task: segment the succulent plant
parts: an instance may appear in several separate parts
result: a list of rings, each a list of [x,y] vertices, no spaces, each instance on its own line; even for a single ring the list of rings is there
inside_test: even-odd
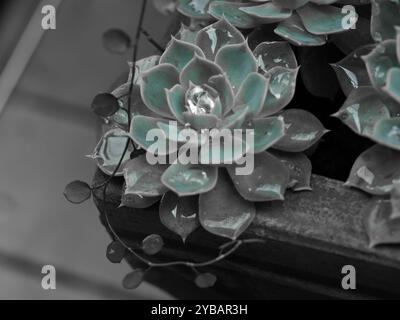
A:
[[[227,21],[223,19],[200,30],[196,35],[195,43],[173,38],[160,58],[152,57],[138,62],[135,82],[133,116],[128,134],[125,121],[115,115],[111,119],[115,125],[107,132],[96,149],[100,167],[107,173],[104,166],[110,162],[105,160],[112,157],[103,150],[114,150],[111,144],[119,144],[112,153],[121,155],[122,139],[126,140],[127,133],[137,146],[148,152],[124,161],[123,172],[125,184],[122,205],[137,207],[151,206],[162,197],[160,205],[160,217],[164,225],[185,239],[200,223],[207,231],[221,236],[236,239],[249,225],[256,215],[255,202],[278,200],[283,200],[286,189],[303,190],[310,189],[311,164],[303,152],[315,144],[326,131],[318,119],[308,112],[300,109],[281,110],[291,101],[294,94],[298,67],[295,55],[287,42],[263,42],[252,52],[242,34]],[[182,148],[187,138],[182,136],[182,132],[194,136],[205,132],[210,129],[210,136],[196,140],[190,145],[199,155],[198,164],[185,164],[171,161],[172,153]],[[233,146],[240,146],[227,155],[224,150],[215,152],[214,145],[205,142],[212,139],[213,129],[217,129],[216,136],[225,131],[232,133],[237,129],[250,130],[254,144],[245,139],[244,134],[231,135]],[[160,129],[170,146],[175,145],[163,154],[160,141],[150,141],[147,136],[152,129]],[[254,169],[250,174],[240,175],[235,170],[241,167],[241,162],[250,153],[254,158]],[[121,112],[126,111],[126,84],[112,92],[120,102]],[[148,154],[169,156],[169,162],[164,164],[149,164]],[[111,140],[116,134],[120,134],[123,138]]]
[[[351,171],[347,184],[361,189],[375,195],[388,195],[392,192],[394,184],[400,180],[400,27],[395,25],[400,25],[400,3],[396,1],[373,1],[372,9],[372,19],[371,32],[375,40],[384,40],[375,44],[361,47],[357,49],[341,61],[333,65],[338,76],[344,92],[347,96],[345,103],[335,115],[339,118],[356,133],[371,139],[379,144],[367,150],[357,159]]]
[[[218,19],[225,18],[236,27],[245,29],[249,28],[253,28],[261,24],[279,23],[273,31],[277,34],[293,44],[303,46],[317,46],[325,44],[328,35],[342,32],[348,30],[352,25],[356,23],[358,16],[356,12],[352,12],[351,20],[348,11],[342,9],[343,5],[348,4],[367,4],[370,0],[340,1],[341,7],[332,5],[339,1],[333,0],[253,0],[248,1],[236,0],[225,1],[207,0],[178,0],[179,4],[178,9],[181,13],[193,19]]]

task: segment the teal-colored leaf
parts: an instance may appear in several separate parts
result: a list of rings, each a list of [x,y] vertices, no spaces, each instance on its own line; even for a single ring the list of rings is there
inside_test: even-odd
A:
[[[249,28],[253,28],[260,23],[254,18],[239,9],[249,6],[252,6],[252,4],[241,3],[237,3],[225,1],[212,1],[209,7],[209,12],[213,17],[217,19],[221,19],[225,18],[227,20],[233,25],[239,28],[247,29]]]
[[[248,152],[251,146],[245,143],[242,138],[242,133],[236,134],[232,134],[232,131],[229,129],[221,129],[217,130],[213,129],[209,131],[209,139],[201,146],[200,153],[200,164],[214,164],[218,165],[227,164],[231,164],[237,161],[242,158],[244,154]]]
[[[247,117],[248,113],[249,107],[244,107],[246,108],[241,108],[237,110],[223,119],[223,120],[219,121],[218,126],[220,128],[234,129],[238,129],[242,127],[243,124]]]
[[[203,51],[206,57],[211,60],[214,60],[215,56],[221,47],[230,44],[236,44],[243,43],[245,40],[243,36],[240,31],[230,24],[227,20],[224,18],[208,26],[199,31],[196,39],[196,43]]]
[[[372,0],[371,9],[372,9],[371,20],[371,34],[375,41],[380,42],[384,40],[390,39],[394,38],[396,34],[395,27],[400,25],[400,5],[397,1],[377,0]]]
[[[185,42],[195,44],[198,32],[198,30],[192,30],[192,28],[187,26],[183,24],[181,24],[181,26],[178,32],[175,36],[176,38]]]
[[[293,13],[291,17],[279,23],[278,25],[274,30],[275,33],[283,38],[292,44],[298,46],[320,46],[326,43],[326,35],[316,35],[312,34],[306,30],[300,18],[297,14]]]
[[[332,115],[340,119],[355,132],[361,135],[368,137],[372,136],[375,124],[380,120],[390,118],[390,111],[382,101],[378,93],[371,87],[360,87],[360,88],[353,90],[348,97],[344,104],[338,112]]]
[[[320,121],[312,114],[306,111],[298,109],[291,109],[283,112],[281,115],[284,119],[286,130],[285,134],[274,146],[274,148],[282,151],[293,152],[301,152],[307,150],[313,145],[327,132]]]
[[[259,114],[264,104],[265,99],[268,91],[268,87],[269,79],[255,72],[249,74],[240,87],[236,96],[234,111],[248,107],[248,114],[255,116]]]
[[[310,0],[272,0],[272,2],[276,4],[278,6],[280,6],[284,8],[292,9],[296,9],[302,6],[308,2]]]
[[[105,174],[110,175],[114,172],[119,162],[127,143],[129,139],[128,133],[123,130],[118,128],[114,128],[106,132],[100,140],[95,148],[94,152],[89,157],[95,160],[98,166]],[[133,150],[131,143],[123,159],[120,167],[116,173],[115,176],[121,176],[122,172],[123,164],[130,159],[130,154]]]
[[[191,233],[197,229],[200,224],[198,217],[199,207],[198,209],[199,197],[197,196],[192,196],[180,197],[172,192],[167,192],[163,197],[160,204],[159,213],[161,222],[164,226],[181,237],[184,243]]]
[[[284,8],[271,2],[267,2],[259,5],[238,8],[242,11],[264,24],[279,22],[288,18],[293,14],[291,9]]]
[[[267,151],[254,156],[254,169],[250,174],[240,175],[236,174],[235,169],[238,167],[232,166],[228,166],[227,169],[235,187],[242,197],[248,201],[257,202],[277,200],[283,200],[285,191],[289,183],[289,171],[281,161],[269,153]]]
[[[311,162],[305,154],[301,153],[292,153],[275,150],[270,150],[269,152],[276,157],[286,166],[289,171],[290,177],[290,181],[288,187],[295,191],[299,191],[312,190],[310,180],[311,180],[312,166]]]
[[[279,66],[273,68],[267,72],[266,76],[270,78],[268,91],[264,104],[259,116],[267,116],[275,114],[289,104],[293,97],[295,92],[297,76],[299,68],[291,69],[284,68]]]
[[[167,101],[171,112],[176,119],[183,124],[185,124],[185,120],[184,119],[183,114],[186,110],[185,105],[185,93],[186,93],[183,87],[179,84],[177,84],[172,88],[168,90],[168,88],[166,91]]]
[[[384,86],[383,88],[383,92],[384,91],[391,97],[399,103],[400,103],[400,69],[399,67],[397,68],[393,68],[388,71],[385,88]]]
[[[234,102],[234,93],[232,88],[229,82],[225,76],[225,75],[221,74],[219,75],[213,76],[209,79],[207,84],[217,91],[219,96],[222,108],[222,114],[225,115],[233,108]]]
[[[129,135],[133,140],[136,143],[142,148],[149,152],[160,155],[164,155],[175,152],[177,149],[177,147],[173,148],[173,146],[168,144],[167,137],[163,133],[158,127],[158,122],[165,122],[165,120],[144,116],[138,115],[132,118],[131,126]],[[157,128],[157,131],[153,130]]]
[[[224,70],[227,77],[231,84],[234,91],[237,91],[240,87],[243,81],[245,80],[249,73],[257,71],[257,63],[255,58],[248,45],[247,41],[240,44],[227,45],[219,50],[216,57],[215,62]]]
[[[180,196],[184,196],[195,195],[207,192],[214,188],[215,185],[218,178],[218,172],[217,167],[192,164],[185,164],[175,163],[168,168],[162,176],[162,180],[163,184]]]
[[[182,14],[191,18],[198,19],[206,19],[210,18],[210,16],[207,11],[208,6],[211,0],[179,0],[178,11],[182,13]]]
[[[297,11],[307,31],[313,34],[318,35],[324,35],[336,33],[345,31],[351,27],[344,26],[344,22],[347,18],[347,12],[342,12],[342,9],[337,7],[331,6],[324,6],[310,3],[298,9]],[[355,15],[353,25],[357,22],[358,15]]]
[[[264,73],[266,73],[273,68],[277,66],[290,69],[295,69],[298,65],[293,51],[290,45],[286,42],[278,41],[272,42],[263,42],[258,45],[254,51],[254,55],[257,61],[258,66],[260,70]]]
[[[336,73],[342,90],[347,97],[353,89],[356,89],[362,86],[367,86],[372,85],[366,68],[365,63],[362,59],[363,56],[369,54],[373,49],[376,45],[368,45],[359,48],[355,50],[339,62],[331,64],[332,67]]]
[[[219,120],[217,116],[213,114],[195,114],[191,112],[187,111],[183,113],[184,119],[186,124],[187,123],[193,128],[197,130],[214,128],[217,126],[218,120]]]
[[[200,57],[205,57],[201,49],[195,45],[190,43],[179,40],[173,37],[171,41],[166,49],[160,59],[160,64],[165,63],[170,64],[176,67],[180,71],[192,60],[195,55],[197,55]]]
[[[161,64],[157,66],[152,68],[145,72],[142,76],[141,91],[141,95],[144,102],[149,109],[158,114],[162,116],[168,117],[172,117],[171,111],[169,109],[166,96],[166,89],[169,89],[176,85],[179,81],[179,72],[173,65],[169,64]]]
[[[374,87],[379,90],[384,86],[385,86],[388,72],[391,68],[400,66],[397,60],[396,49],[396,40],[386,40],[381,43],[377,45],[375,49],[371,51],[368,55],[362,57],[364,61],[365,61],[368,73],[371,81]]]
[[[400,182],[400,152],[380,145],[375,145],[362,153],[355,162],[352,168],[348,179],[346,183],[347,186],[352,186],[374,195],[381,195],[390,194],[393,188],[393,184]]]
[[[129,194],[140,195],[146,197],[155,197],[163,195],[169,189],[161,182],[161,176],[168,167],[167,165],[157,164],[152,165],[146,160],[146,155],[142,155],[128,161],[125,165],[123,171],[126,186],[125,190],[125,194]]]
[[[398,118],[383,119],[378,122],[374,128],[373,132],[372,139],[380,144],[400,151],[400,117],[396,117]]]
[[[220,236],[232,239],[236,239],[244,232],[254,219],[256,212],[254,203],[247,201],[241,197],[235,189],[231,180],[225,170],[221,169],[219,175],[218,182],[212,191],[200,195],[199,200],[199,217],[201,225],[209,232]]]
[[[223,72],[221,68],[210,60],[204,59],[196,55],[185,67],[181,72],[180,77],[180,82],[184,87],[188,88],[191,82],[196,85],[201,85],[206,83],[211,77],[222,74]]]
[[[254,131],[254,148],[249,149],[251,152],[258,153],[262,152],[271,147],[281,139],[285,134],[285,125],[284,121],[282,117],[273,117],[269,118],[262,118],[253,120],[251,127]]]

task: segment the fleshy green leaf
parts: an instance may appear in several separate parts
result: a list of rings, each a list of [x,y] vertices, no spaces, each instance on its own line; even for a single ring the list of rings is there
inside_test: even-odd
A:
[[[234,93],[232,88],[229,82],[225,76],[225,75],[221,74],[219,75],[213,76],[209,79],[207,84],[211,86],[213,88],[218,92],[222,108],[222,114],[225,115],[233,108],[234,102]]]
[[[372,0],[372,4],[371,27],[371,34],[375,41],[379,42],[385,40],[394,38],[396,34],[395,27],[400,25],[400,5],[397,1],[377,0]]]
[[[191,127],[197,130],[215,128],[218,122],[218,118],[216,115],[212,114],[195,114],[191,112],[187,111],[183,113],[184,120],[186,124],[187,122]]]
[[[268,93],[264,103],[264,105],[260,113],[260,116],[267,116],[275,114],[289,104],[293,97],[295,92],[297,76],[299,68],[293,69],[289,69],[277,66],[273,68],[267,72],[266,76],[270,77]]]
[[[206,59],[204,59],[196,55],[186,66],[181,72],[180,77],[180,82],[184,87],[188,88],[192,82],[195,85],[201,85],[206,83],[212,77],[223,73],[222,69],[214,63]]]
[[[310,0],[272,0],[272,2],[279,6],[284,7],[282,8],[296,9],[302,6],[308,2]]]
[[[284,20],[288,18],[293,14],[291,9],[284,8],[271,2],[268,2],[258,5],[240,8],[238,9],[246,13],[260,22],[265,24],[278,22]]]
[[[168,188],[162,183],[161,178],[164,172],[168,167],[167,165],[157,164],[152,165],[147,162],[146,155],[142,155],[128,161],[125,166],[123,171],[126,185],[125,194],[130,194],[141,195],[145,197],[155,197],[163,195],[164,193],[168,191]]]
[[[271,147],[281,139],[285,134],[285,125],[283,117],[272,117],[270,118],[262,118],[253,120],[251,128],[254,129],[254,148],[250,149],[251,152],[258,153],[262,152]]]
[[[268,87],[269,79],[255,72],[249,74],[240,87],[236,96],[235,105],[234,110],[242,109],[248,107],[248,113],[254,116],[260,113],[262,108],[268,91]]]
[[[154,255],[161,251],[164,245],[164,242],[161,236],[156,234],[154,234],[147,236],[142,242],[142,250],[148,255]]]
[[[369,202],[362,210],[362,214],[364,218],[364,222],[365,226],[369,239],[369,246],[374,247],[378,245],[389,244],[400,244],[400,218],[391,218],[392,208],[390,200],[384,199],[374,199]]]
[[[163,184],[171,190],[178,194],[180,196],[186,196],[195,195],[207,192],[214,188],[218,178],[218,172],[217,167],[192,164],[186,164],[174,163],[164,173],[161,179]]]
[[[307,156],[302,153],[291,153],[275,150],[270,150],[269,152],[276,157],[286,166],[289,171],[290,175],[290,181],[288,187],[296,191],[312,190],[310,185],[312,167],[311,162]]]
[[[166,95],[166,89],[169,89],[176,85],[179,81],[179,72],[173,65],[169,64],[161,64],[156,66],[145,72],[142,76],[141,91],[141,95],[144,102],[149,109],[156,113],[166,117],[172,117],[171,111],[168,106]]]
[[[361,57],[371,52],[375,45],[369,45],[358,48],[340,61],[331,65],[335,71],[337,76],[339,80],[339,83],[345,95],[348,96],[352,90],[358,88],[362,86],[367,86],[371,85],[368,73],[364,62]]]
[[[245,80],[249,73],[257,71],[257,63],[254,56],[249,47],[247,41],[239,44],[228,45],[220,49],[215,59],[216,63],[225,71],[227,77],[231,84],[234,91],[237,91],[240,87],[243,81]]]
[[[313,145],[327,132],[319,120],[312,114],[306,111],[298,109],[291,109],[283,112],[281,115],[284,119],[285,125],[287,130],[285,136],[278,141],[274,146],[274,148],[282,151],[293,152],[301,152],[307,150]]]
[[[158,123],[161,122],[167,122],[164,120],[145,116],[137,115],[132,118],[131,126],[129,135],[140,147],[153,154],[161,155],[160,156],[176,152],[178,147],[173,144],[169,143],[167,137],[163,131],[159,130]],[[155,129],[157,131],[151,131]]]
[[[371,87],[360,87],[360,88],[353,90],[348,97],[344,104],[338,112],[333,115],[340,119],[355,132],[368,137],[372,136],[375,124],[380,120],[390,118],[390,111],[381,100],[377,92]]]
[[[289,183],[289,171],[281,161],[269,153],[267,151],[254,156],[254,169],[250,174],[240,175],[235,173],[236,166],[231,166],[227,167],[230,176],[237,190],[244,199],[254,202],[278,200],[283,200],[285,191]]]
[[[254,55],[257,61],[258,66],[265,74],[271,69],[277,66],[283,67],[284,68],[293,69],[297,68],[297,63],[296,58],[292,49],[290,45],[286,42],[278,41],[272,42],[263,42],[258,45],[254,51]]]
[[[79,204],[84,202],[89,199],[90,199],[92,192],[91,187],[86,183],[82,181],[73,181],[66,186],[63,194],[68,201],[75,204]]]
[[[208,6],[211,0],[179,0],[178,11],[182,13],[183,15],[196,19],[206,19],[210,18],[210,17],[207,11]]]
[[[373,132],[372,139],[380,144],[400,151],[400,117],[396,117],[398,118],[383,119],[378,122],[374,128]]]
[[[172,192],[167,192],[161,200],[159,212],[161,223],[170,230],[180,236],[184,242],[191,233],[198,228],[199,224],[198,217],[198,196],[194,196],[180,197]]]
[[[375,49],[371,51],[368,55],[362,57],[364,61],[365,61],[368,73],[371,81],[374,87],[379,90],[386,84],[387,74],[390,69],[394,67],[399,67],[399,62],[397,61],[396,48],[396,40],[386,40],[381,43],[377,45]]]
[[[326,43],[326,35],[315,35],[308,32],[305,28],[299,16],[294,13],[291,17],[279,23],[277,27],[274,30],[275,33],[283,38],[292,44],[298,46],[320,46]]]
[[[185,105],[185,90],[179,83],[172,88],[166,91],[167,101],[171,112],[177,120],[183,124],[185,124],[185,120],[184,119],[183,114],[186,110]]]
[[[160,59],[160,64],[165,63],[170,64],[176,67],[180,71],[192,60],[195,55],[197,55],[200,57],[205,57],[201,49],[195,45],[190,43],[179,40],[173,37],[171,41],[163,54]]]
[[[230,44],[236,44],[243,43],[245,40],[242,34],[225,19],[224,18],[208,26],[199,31],[196,39],[196,43],[203,51],[206,57],[211,60],[214,60],[215,56],[221,47]]]
[[[88,156],[96,161],[97,165],[105,174],[110,175],[114,172],[119,162],[124,150],[129,139],[128,133],[123,130],[118,128],[114,128],[106,132],[100,140],[97,145],[92,155]],[[122,171],[123,165],[130,159],[130,154],[133,150],[132,144],[130,144],[118,170],[115,175],[118,176],[122,175]]]
[[[393,188],[393,184],[400,181],[400,169],[399,165],[400,161],[400,152],[380,145],[375,145],[362,153],[355,162],[352,168],[346,185],[349,186],[355,187],[371,194],[378,195],[382,195],[389,194]]]
[[[196,39],[198,32],[197,30],[192,30],[192,28],[187,26],[183,24],[182,23],[180,29],[178,32],[175,36],[177,39],[190,43],[194,44],[196,43]]]
[[[253,28],[260,23],[254,18],[250,16],[240,9],[245,7],[252,6],[252,4],[240,3],[236,3],[225,1],[212,1],[209,7],[209,12],[213,17],[217,19],[221,19],[225,18],[227,20],[233,25],[239,28],[247,29],[249,28]]]
[[[161,199],[159,196],[153,197],[147,197],[137,194],[126,194],[125,191],[122,195],[121,200],[121,206],[131,208],[146,208],[150,207],[156,203]]]
[[[93,112],[99,116],[103,117],[107,117],[111,116],[117,112],[119,108],[119,106],[118,99],[113,95],[109,93],[103,93],[96,95],[96,96],[93,101],[91,107]]]
[[[199,200],[199,216],[201,225],[209,232],[220,236],[235,239],[241,235],[253,221],[256,212],[254,203],[246,201],[237,193],[229,176],[223,169],[219,174],[218,183],[212,191],[200,195]]]
[[[337,7],[331,6],[324,6],[310,3],[298,9],[297,11],[307,31],[313,34],[318,35],[324,35],[342,32],[350,28],[352,26],[345,26],[343,21],[346,21],[346,17],[347,13],[343,13],[341,9]],[[356,15],[354,18],[353,25],[357,20],[358,16]]]
[[[237,110],[233,113],[226,117],[221,121],[219,121],[218,126],[220,128],[234,129],[238,129],[242,127],[243,124],[247,117],[249,107],[245,107]]]
[[[386,93],[400,104],[400,67],[396,67],[398,68],[393,68],[388,71],[385,88],[383,86],[383,91],[387,92]]]
[[[123,287],[126,289],[135,289],[143,282],[144,276],[144,271],[140,269],[136,269],[125,276],[122,282]]]
[[[109,244],[107,248],[106,255],[107,259],[112,263],[121,263],[122,260],[126,254],[126,248],[118,241],[113,241],[113,242]]]
[[[202,273],[196,276],[195,283],[197,286],[198,287],[203,289],[212,287],[216,284],[215,283],[217,280],[216,276],[210,273]]]

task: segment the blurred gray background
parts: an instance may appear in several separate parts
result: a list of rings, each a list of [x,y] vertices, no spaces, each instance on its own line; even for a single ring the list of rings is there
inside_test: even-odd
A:
[[[13,0],[3,1],[0,7],[0,101],[8,101],[0,105],[0,299],[162,299],[170,297],[155,287],[145,284],[135,291],[127,291],[121,288],[121,279],[130,270],[126,264],[112,265],[105,257],[105,251],[110,239],[98,219],[98,212],[91,201],[78,206],[72,205],[65,200],[62,193],[65,185],[75,179],[90,181],[96,167],[85,155],[90,154],[96,143],[96,118],[90,111],[90,104],[94,95],[107,89],[126,69],[131,53],[124,55],[111,55],[103,49],[101,39],[103,32],[110,28],[121,28],[133,37],[138,19],[140,0],[63,0],[57,10],[57,30],[43,31],[41,27],[41,6],[48,4],[57,5],[59,1]],[[163,37],[170,19],[156,12],[149,1],[145,29],[159,41]],[[57,271],[57,289],[45,291],[41,286],[41,267],[48,264],[54,265]],[[154,48],[142,38],[139,56],[143,57],[155,53]]]

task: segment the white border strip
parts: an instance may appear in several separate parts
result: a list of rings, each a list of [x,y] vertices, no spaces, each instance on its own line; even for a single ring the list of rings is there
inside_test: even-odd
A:
[[[46,30],[44,30],[38,22],[38,18],[41,14],[42,7],[50,1],[41,0],[34,12],[24,30],[16,46],[2,72],[0,76],[0,116],[10,97],[18,83],[31,58],[39,44],[42,37]],[[63,0],[54,0],[50,3],[57,9]]]

